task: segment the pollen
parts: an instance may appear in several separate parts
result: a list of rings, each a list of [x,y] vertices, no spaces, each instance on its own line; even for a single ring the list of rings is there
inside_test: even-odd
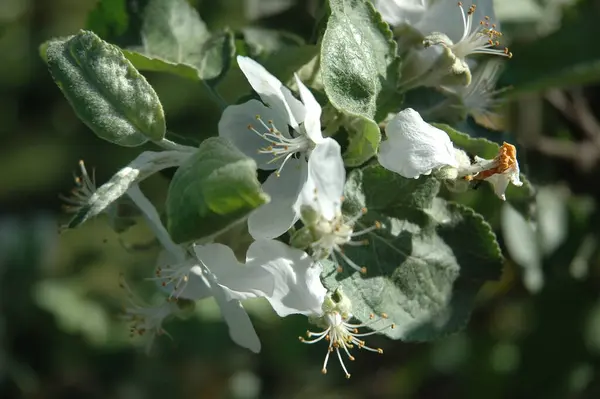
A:
[[[502,146],[500,147],[499,152],[495,159],[496,166],[490,169],[482,171],[473,177],[473,179],[478,180],[483,180],[493,175],[498,174],[502,174],[514,169],[517,164],[516,152],[516,148],[514,145],[504,142]]]

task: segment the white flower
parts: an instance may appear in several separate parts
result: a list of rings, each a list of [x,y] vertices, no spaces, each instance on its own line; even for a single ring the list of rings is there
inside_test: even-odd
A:
[[[308,164],[308,178],[301,191],[298,200],[294,206],[295,212],[299,214],[304,224],[303,228],[296,232],[292,238],[293,246],[309,249],[314,259],[318,260],[329,258],[338,266],[338,271],[341,271],[341,264],[338,260],[338,256],[354,269],[362,273],[366,273],[366,268],[358,265],[349,258],[342,250],[343,245],[366,245],[366,241],[352,241],[352,239],[370,232],[380,227],[379,223],[360,231],[354,231],[354,225],[366,211],[366,208],[353,218],[345,218],[341,211],[342,197],[345,181],[345,171],[340,152],[339,146],[321,146],[316,148]],[[321,173],[325,169],[329,173]]]
[[[293,213],[292,208],[307,177],[307,161],[320,153],[315,150],[321,146],[338,146],[332,138],[323,138],[320,125],[321,107],[307,87],[295,76],[301,100],[297,100],[281,82],[258,63],[247,57],[237,56],[238,64],[252,87],[267,106],[255,99],[242,104],[229,106],[224,112],[219,123],[219,134],[233,142],[243,152],[256,160],[259,168],[267,170],[275,170],[264,183],[263,188],[271,197],[271,202],[259,208],[249,218],[248,224],[251,235],[256,238],[275,238],[287,231],[299,217]],[[320,172],[327,175],[327,169]]]
[[[467,114],[473,117],[477,123],[491,129],[500,130],[499,121],[500,117],[495,111],[502,102],[499,96],[505,89],[496,90],[495,85],[498,78],[502,65],[501,61],[494,59],[486,62],[482,65],[478,66],[473,75],[472,81],[469,86],[465,86],[441,87],[445,90],[458,96],[461,102],[460,108],[464,110]]]
[[[454,147],[449,137],[445,132],[426,123],[417,112],[409,108],[402,111],[389,122],[386,128],[388,139],[381,143],[378,156],[380,164],[385,168],[407,178],[417,178],[422,175],[428,175],[435,171],[436,177],[453,181],[487,181],[491,183],[495,192],[501,200],[505,200],[505,192],[509,183],[518,186],[522,185],[519,176],[519,167],[516,155],[516,148],[508,143],[504,143],[499,149],[498,155],[492,160],[484,159],[476,156],[473,163],[465,152]]]
[[[493,5],[493,0],[480,0],[465,9],[463,2],[454,0],[374,0],[374,4],[386,22],[395,26],[408,25],[420,32],[424,38],[436,32],[444,34],[448,40],[444,44],[451,46],[454,53],[458,58],[463,58],[470,54],[481,53],[490,53],[509,56],[508,51],[504,49],[493,49],[498,45],[495,40],[501,35],[495,22],[495,15]]]
[[[169,335],[163,327],[164,321],[174,315],[180,315],[188,312],[194,306],[193,302],[187,301],[178,302],[167,299],[158,305],[150,306],[142,303],[134,294],[121,275],[120,286],[126,293],[128,297],[129,303],[124,309],[122,317],[130,323],[130,333],[131,337],[139,336],[142,337],[148,337],[146,344],[146,351],[150,350],[156,336]]]
[[[500,44],[498,40],[502,35],[492,17],[493,13],[492,0],[485,1],[479,6],[474,4],[465,9],[462,2],[457,2],[450,0],[440,0],[433,5],[430,10],[416,26],[426,37],[424,42],[425,46],[440,45],[448,49],[459,59],[463,60],[468,56],[474,54],[489,54],[512,57],[512,53],[505,47],[499,48]],[[454,10],[454,14],[460,15],[461,23],[450,23],[453,19],[448,16],[453,15],[452,8],[456,9],[458,4],[459,14]],[[456,35],[458,25],[460,35]]]
[[[408,108],[397,114],[388,124],[386,128],[387,139],[381,143],[378,156],[379,161],[382,166],[407,178],[417,178],[422,175],[429,175],[433,171],[446,166],[458,168],[459,164],[456,158],[456,151],[448,135],[443,131],[425,122],[415,110]]]
[[[386,326],[378,330],[365,333],[360,333],[358,329],[369,326],[388,317],[384,313],[379,319],[372,315],[370,317],[370,321],[366,323],[354,324],[349,322],[352,318],[352,306],[350,300],[342,292],[340,288],[335,291],[327,295],[322,305],[321,311],[310,318],[311,322],[324,330],[317,332],[306,331],[307,339],[303,337],[299,337],[300,341],[304,343],[311,344],[325,340],[329,342],[322,369],[323,374],[327,374],[327,365],[331,354],[335,352],[347,379],[351,376],[348,371],[343,360],[344,355],[351,361],[355,360],[350,351],[356,346],[359,350],[363,349],[372,352],[383,354],[382,348],[373,348],[366,345],[363,337],[375,334],[389,328],[396,328],[393,323]]]
[[[460,172],[463,175],[468,172],[472,173],[465,176],[465,180],[487,181],[491,184],[495,193],[500,199],[505,200],[505,192],[510,182],[515,186],[519,187],[523,184],[520,180],[520,171],[518,162],[516,158],[516,148],[511,144],[504,142],[500,148],[497,156],[492,160],[486,160],[479,157],[475,157],[475,161],[470,170]]]
[[[184,299],[196,301],[210,296],[214,296],[228,325],[231,338],[234,342],[255,352],[260,351],[260,342],[249,318],[242,306],[241,301],[251,298],[263,297],[267,299],[277,314],[282,317],[292,314],[312,314],[319,310],[326,292],[320,281],[321,266],[313,261],[305,252],[288,246],[278,241],[268,240],[257,240],[249,246],[245,263],[240,265],[230,247],[220,244],[194,245],[195,258],[178,264],[157,268],[156,276],[162,286],[170,292],[170,298],[177,300]]]
[[[397,26],[408,26],[418,32],[417,37],[421,37],[424,48],[414,48],[415,41],[414,35],[403,33],[399,35],[399,49],[404,52],[401,84],[404,91],[419,86],[437,87],[441,84],[461,84],[467,86],[471,83],[470,68],[473,60],[465,58],[473,54],[492,54],[512,58],[512,53],[505,47],[500,47],[499,39],[502,35],[495,20],[492,0],[482,0],[466,8],[463,3],[452,0],[397,0],[387,1],[383,0],[374,2],[387,22]]]

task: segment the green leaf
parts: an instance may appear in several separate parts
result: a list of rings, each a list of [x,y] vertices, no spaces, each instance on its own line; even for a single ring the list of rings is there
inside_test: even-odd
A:
[[[138,146],[149,140],[159,141],[164,137],[166,129],[164,113],[158,96],[146,80],[123,55],[117,47],[105,42],[93,33],[88,31],[82,31],[67,40],[53,40],[48,43],[46,53],[49,69],[56,83],[70,103],[81,120],[101,138],[123,146]]]
[[[360,166],[376,154],[381,140],[381,133],[378,124],[372,120],[361,116],[346,118],[350,123],[343,123],[348,132],[348,136],[349,144],[343,156],[345,166],[352,167]]]
[[[600,81],[600,47],[593,45],[574,45],[574,43],[583,43],[600,35],[600,26],[598,22],[596,5],[592,1],[583,4],[576,18],[564,21],[560,29],[545,37],[536,40],[520,43],[516,43],[510,47],[515,56],[509,61],[501,78],[502,84],[514,86],[509,95],[517,95],[522,92],[539,91],[554,87],[570,87]]]
[[[355,205],[364,204],[369,210],[359,223],[365,227],[379,220],[382,227],[370,236],[368,246],[344,246],[344,253],[358,265],[367,267],[367,274],[363,275],[347,267],[339,274],[332,262],[325,262],[324,284],[330,291],[340,286],[353,303],[352,313],[361,321],[368,321],[370,314],[387,313],[389,319],[373,325],[374,330],[393,322],[397,328],[383,330],[389,337],[406,341],[428,341],[456,332],[465,326],[471,312],[476,294],[485,281],[499,279],[503,261],[500,250],[490,226],[471,209],[435,197],[439,185],[433,178],[404,179],[378,166],[371,166],[361,170],[353,171],[349,177],[345,194],[346,200]]]
[[[178,243],[215,236],[237,222],[245,219],[251,211],[268,202],[270,198],[262,190],[257,178],[255,161],[247,157],[226,140],[214,137],[203,141],[197,152],[180,167],[175,174],[169,188],[166,207],[167,227],[174,241]]]
[[[228,69],[235,53],[234,38],[232,32],[226,29],[222,32],[211,34],[195,9],[184,0],[151,0],[144,10],[143,26],[141,31],[143,46],[129,49],[124,52],[130,61],[140,70],[145,70],[170,73],[195,81],[217,79]]]
[[[433,123],[432,125],[446,132],[455,146],[462,149],[468,153],[482,157],[482,158],[491,159],[497,156],[499,148],[499,145],[491,141],[484,138],[474,138],[465,133],[460,132],[446,124]]]
[[[366,0],[329,0],[331,12],[321,46],[321,67],[324,86],[331,103],[338,109],[352,115],[359,115],[373,120],[377,109],[378,98],[385,84],[395,88],[396,71],[388,73],[389,68],[396,63],[396,45],[388,25],[383,21],[370,2]]]
[[[147,55],[161,57],[167,60],[180,63],[187,63],[191,65],[199,65],[201,61],[201,48],[211,35],[195,9],[185,0],[151,0],[145,8],[142,30],[142,39],[144,51]]]
[[[440,184],[438,180],[427,176],[422,176],[417,179],[411,179],[405,178],[378,165],[373,165],[360,169],[354,170],[349,176],[345,185],[344,208],[347,213],[356,213],[362,208],[367,207],[368,211],[393,211],[396,216],[400,215],[401,209],[409,210],[414,209],[422,210],[431,207],[434,199],[439,190]]]
[[[100,0],[96,4],[96,6],[88,15],[86,24],[86,28],[94,32],[101,37],[107,39],[110,37],[119,36],[126,32],[129,22],[129,17],[126,6],[126,0]]]

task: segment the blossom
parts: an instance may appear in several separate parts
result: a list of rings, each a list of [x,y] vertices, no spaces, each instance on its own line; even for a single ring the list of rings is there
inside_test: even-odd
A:
[[[386,126],[387,140],[382,142],[379,149],[378,160],[382,166],[407,178],[417,178],[422,175],[429,175],[433,171],[446,166],[458,168],[459,164],[456,158],[456,151],[448,135],[443,131],[425,122],[417,111],[408,108],[398,113]]]
[[[508,187],[509,183],[515,186],[519,187],[523,184],[520,179],[520,171],[518,162],[516,158],[516,148],[511,144],[504,142],[500,148],[497,156],[492,160],[487,160],[479,157],[475,157],[475,162],[471,170],[483,169],[475,174],[465,176],[465,180],[485,181],[489,182],[492,186],[495,193],[500,199],[505,200],[505,192]]]
[[[367,346],[365,341],[360,338],[382,332],[389,328],[396,328],[393,323],[387,325],[380,329],[364,333],[359,332],[358,328],[368,327],[382,319],[386,319],[388,315],[382,314],[380,318],[372,314],[369,321],[365,323],[355,324],[350,322],[353,316],[351,312],[352,306],[349,298],[344,295],[341,289],[337,288],[333,293],[328,293],[322,304],[321,312],[312,316],[310,319],[314,324],[323,329],[319,332],[306,331],[307,338],[299,337],[299,340],[304,343],[313,344],[324,340],[329,342],[321,372],[327,374],[327,367],[330,355],[335,352],[347,379],[351,376],[346,367],[342,355],[346,355],[350,361],[355,361],[354,356],[349,352],[355,347],[380,354],[384,354],[382,348],[374,348]]]
[[[406,178],[415,178],[435,172],[436,177],[452,181],[487,181],[491,183],[495,192],[501,200],[505,200],[505,192],[510,182],[517,187],[522,185],[519,176],[520,171],[516,155],[516,147],[506,142],[499,148],[498,156],[490,160],[475,156],[472,162],[463,150],[455,148],[447,134],[425,122],[417,112],[411,109],[405,109],[399,113],[391,120],[386,128],[388,139],[381,143],[378,158],[381,165],[385,168],[397,173]]]
[[[483,0],[466,8],[463,3],[452,0],[402,0],[384,1],[375,1],[375,3],[385,20],[394,25],[412,27],[423,40],[423,48],[417,50],[409,47],[408,53],[403,57],[402,86],[405,91],[416,86],[428,86],[435,87],[441,84],[459,84],[467,86],[472,82],[468,57],[474,54],[490,54],[511,58],[512,54],[507,48],[500,45],[501,32],[495,20],[492,0]],[[412,45],[412,41],[402,39],[412,35],[400,35],[400,48],[407,44]]]
[[[375,0],[374,4],[386,22],[396,26],[408,25],[420,32],[423,37],[427,37],[437,32],[443,34],[442,42],[428,44],[441,44],[450,48],[458,58],[464,58],[470,54],[487,53],[510,56],[510,52],[506,48],[497,49],[497,39],[502,36],[495,19],[493,0],[480,0],[466,8],[462,1],[450,0]]]
[[[297,100],[288,88],[259,64],[248,57],[237,56],[238,64],[254,90],[258,93],[263,102],[253,99],[239,105],[233,105],[226,108],[219,123],[219,134],[233,142],[242,152],[256,160],[259,168],[266,170],[274,170],[263,185],[263,189],[271,198],[271,202],[262,206],[250,215],[248,223],[250,234],[256,238],[275,238],[287,231],[298,219],[292,208],[298,197],[300,190],[306,181],[308,160],[329,152],[315,151],[322,146],[327,148],[339,146],[332,138],[323,138],[320,125],[321,107],[307,87],[295,76],[301,101]],[[330,172],[324,169],[321,173],[326,174]]]
[[[308,166],[308,178],[301,191],[298,200],[294,206],[296,212],[301,217],[304,227],[296,232],[292,238],[292,245],[309,250],[315,260],[330,258],[338,265],[338,271],[341,271],[341,264],[338,260],[338,256],[354,269],[362,273],[366,273],[366,267],[358,265],[349,258],[341,248],[345,245],[365,245],[367,241],[353,241],[353,239],[379,228],[379,223],[359,231],[354,231],[354,225],[367,210],[363,209],[358,215],[348,218],[343,215],[341,209],[345,179],[345,171],[339,147],[329,146],[330,147],[321,146],[315,150],[315,155],[319,152],[328,152],[311,157]],[[328,169],[327,174],[321,172]]]
[[[473,4],[466,9],[462,2],[457,2],[449,0],[443,0],[435,3],[431,9],[419,23],[417,28],[426,36],[437,31],[444,34],[438,42],[426,40],[430,44],[440,44],[451,49],[453,54],[462,59],[472,54],[491,54],[512,57],[512,53],[505,47],[499,49],[500,44],[498,40],[502,35],[493,17],[493,0],[484,1],[477,5]],[[453,14],[461,16],[458,24],[450,18]],[[458,6],[459,12],[451,11]]]
[[[167,299],[158,305],[150,306],[144,303],[136,297],[124,279],[123,275],[121,275],[119,285],[127,294],[129,305],[124,307],[122,317],[130,323],[130,335],[133,337],[138,336],[142,337],[147,336],[149,337],[146,343],[146,351],[150,350],[156,336],[169,335],[163,327],[163,323],[168,319],[175,315],[180,315],[187,312],[193,308],[193,302],[187,301],[176,302]]]
[[[326,292],[320,281],[321,266],[310,258],[305,252],[288,246],[282,242],[271,240],[259,240],[252,243],[248,249],[245,263],[240,264],[231,249],[224,245],[214,243],[194,246],[195,257],[178,264],[157,268],[156,277],[162,287],[170,292],[169,298],[196,301],[210,296],[214,296],[229,327],[230,336],[234,342],[255,352],[260,351],[260,343],[249,318],[242,306],[241,301],[252,298],[262,297],[267,299],[277,314],[282,317],[292,314],[312,314],[319,310]]]
[[[495,85],[498,78],[502,65],[500,61],[496,60],[490,60],[478,66],[473,75],[472,82],[469,86],[461,86],[443,87],[441,88],[457,96],[461,103],[458,107],[463,110],[466,114],[472,116],[476,122],[490,129],[500,130],[500,117],[495,111],[502,102],[499,96],[506,88],[496,90]]]

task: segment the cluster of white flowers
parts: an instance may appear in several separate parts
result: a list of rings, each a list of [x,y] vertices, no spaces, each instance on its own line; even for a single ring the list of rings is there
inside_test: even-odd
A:
[[[81,162],[81,177],[76,180],[78,186],[69,202],[76,210],[95,206],[94,214],[107,210],[114,200],[124,193],[138,206],[163,247],[153,278],[165,295],[165,302],[157,306],[143,306],[133,300],[125,312],[133,334],[153,336],[166,333],[162,326],[165,319],[186,311],[198,300],[213,296],[219,305],[233,341],[255,352],[260,351],[260,341],[241,302],[250,298],[265,298],[280,317],[301,313],[324,331],[310,332],[301,341],[305,343],[329,341],[322,370],[325,374],[330,354],[335,353],[346,376],[351,377],[342,358],[355,359],[349,352],[354,347],[382,354],[382,349],[370,348],[361,338],[382,330],[359,333],[358,328],[369,327],[372,323],[352,324],[352,302],[338,289],[329,293],[321,282],[322,260],[331,259],[341,272],[344,264],[361,273],[367,273],[366,266],[357,264],[344,253],[343,246],[368,245],[364,237],[379,229],[379,223],[356,231],[355,226],[366,210],[351,216],[341,213],[346,174],[340,146],[333,138],[323,137],[321,125],[321,107],[309,89],[295,76],[299,99],[279,80],[250,57],[237,56],[238,65],[259,98],[225,108],[218,126],[219,135],[231,141],[244,153],[255,160],[259,168],[272,172],[263,183],[263,190],[271,196],[271,201],[255,210],[248,218],[248,229],[254,241],[247,250],[245,263],[239,263],[230,247],[215,242],[184,246],[173,243],[155,208],[139,189],[139,179],[164,167],[177,166],[193,152],[189,149],[177,148],[159,153],[146,153],[99,189]],[[498,197],[504,199],[508,184],[521,185],[515,147],[505,142],[494,159],[471,158],[463,151],[455,147],[446,133],[424,121],[418,112],[408,107],[392,117],[385,128],[387,139],[381,143],[377,158],[382,166],[406,178],[416,178],[429,174],[457,185],[478,181],[489,181]],[[419,50],[425,53],[430,47],[438,48],[437,57],[451,57],[451,66],[428,82],[440,83],[445,75],[470,70],[465,58],[473,54],[511,55],[507,49],[498,49],[497,39],[501,34],[491,20],[493,12],[486,13],[477,24],[476,15],[483,7],[472,6],[466,9],[452,0],[387,0],[374,2],[386,20],[394,26],[408,25],[422,33],[424,46]],[[494,105],[493,77],[497,74],[498,66],[492,66],[461,85],[441,87],[462,97],[469,112],[487,115],[489,105]],[[448,15],[456,14],[461,31],[456,33]],[[290,245],[278,240],[288,232]],[[381,315],[372,319],[377,321],[387,316]],[[395,327],[391,322],[383,329]],[[132,295],[127,285],[122,286]]]

